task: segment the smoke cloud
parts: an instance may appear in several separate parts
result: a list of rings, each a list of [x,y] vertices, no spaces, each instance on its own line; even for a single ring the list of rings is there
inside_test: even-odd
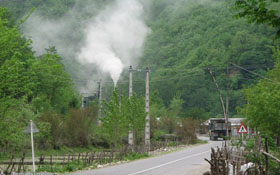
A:
[[[130,65],[137,66],[138,59],[141,55],[144,42],[146,36],[150,30],[145,24],[144,17],[146,13],[144,8],[148,7],[146,0],[115,0],[103,2],[95,1],[83,1],[76,5],[63,16],[56,19],[45,17],[39,10],[32,14],[30,18],[26,21],[22,27],[23,33],[33,41],[33,48],[37,55],[41,55],[45,53],[45,49],[51,46],[55,46],[58,52],[63,57],[62,61],[66,69],[71,75],[77,87],[82,94],[93,94],[97,86],[97,82],[101,78],[104,80],[109,75],[116,85],[124,68]]]
[[[92,21],[85,29],[86,37],[85,45],[81,49],[80,53],[78,55],[78,59],[84,64],[92,63],[97,65],[104,73],[109,73],[116,86],[116,84],[124,68],[130,65],[137,58],[141,55],[142,47],[144,43],[144,40],[149,31],[149,29],[145,24],[142,18],[143,12],[143,6],[139,1],[135,0],[117,0],[114,4],[107,8],[103,11],[95,18]]]

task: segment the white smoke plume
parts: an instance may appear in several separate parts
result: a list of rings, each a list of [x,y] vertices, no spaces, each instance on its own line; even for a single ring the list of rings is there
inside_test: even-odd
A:
[[[124,68],[128,66],[140,56],[141,56],[142,47],[144,43],[145,38],[149,31],[149,28],[145,24],[142,17],[143,13],[143,5],[137,0],[117,0],[114,4],[104,10],[96,17],[92,21],[85,30],[86,34],[86,39],[84,47],[81,48],[78,58],[83,64],[87,64],[91,63],[95,64],[105,73],[109,73],[116,86],[116,84]]]
[[[25,35],[33,41],[33,48],[37,55],[41,55],[45,53],[45,48],[51,46],[55,46],[58,52],[62,57],[62,62],[65,66],[66,70],[70,73],[77,87],[82,94],[93,94],[96,90],[99,79],[105,79],[109,75],[113,80],[115,84],[119,78],[124,68],[130,65],[137,66],[138,60],[141,54],[145,38],[150,29],[145,25],[144,19],[147,14],[149,5],[148,0],[112,0],[105,3],[94,0],[81,1],[79,6],[77,4],[62,16],[55,19],[44,15],[43,11],[37,10],[31,16],[24,24],[21,29]]]

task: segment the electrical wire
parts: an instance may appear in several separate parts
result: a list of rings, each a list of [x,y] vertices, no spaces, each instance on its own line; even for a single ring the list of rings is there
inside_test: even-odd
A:
[[[150,78],[150,83],[160,82],[163,81],[170,80],[174,80],[186,78],[196,76],[206,75],[207,73],[204,71],[208,68],[212,68],[214,72],[218,73],[217,72],[226,70],[226,67],[214,66],[205,67],[207,66],[194,70],[185,70],[179,69],[175,71],[171,71],[161,70],[154,71],[157,75],[161,76],[160,73],[163,72],[167,74],[170,73],[174,74],[172,75],[165,75],[161,77],[157,78]],[[249,73],[276,83],[280,83],[276,81],[268,78],[262,75],[249,70],[249,68],[254,68],[252,69],[261,68],[257,65],[262,65],[263,67],[263,64],[257,64],[245,66],[240,66],[231,62],[228,63],[232,65],[230,68],[232,69],[235,67],[239,69],[243,70]],[[72,77],[64,77],[52,75],[46,75],[48,76],[57,78],[61,78],[67,80],[72,80],[77,83],[96,82],[100,82],[100,79],[83,79],[71,76]],[[110,84],[114,82],[111,80],[103,80],[102,83],[106,84]],[[117,82],[119,83],[117,84],[122,84],[129,83],[129,81],[127,80],[121,80]],[[143,80],[135,80],[132,82],[145,82],[144,78]],[[69,81],[64,81],[67,82]]]
[[[245,69],[245,68],[231,62],[228,62],[238,68],[248,72],[255,75],[267,80],[277,83],[280,83],[280,82],[276,81],[272,79],[270,79],[264,76],[254,72],[247,69]]]

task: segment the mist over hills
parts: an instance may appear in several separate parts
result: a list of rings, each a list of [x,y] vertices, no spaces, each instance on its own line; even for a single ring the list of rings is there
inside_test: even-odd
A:
[[[130,64],[137,68],[144,68],[148,66],[151,68],[151,93],[158,97],[158,104],[168,107],[174,97],[183,100],[183,109],[179,115],[183,117],[191,116],[193,117],[222,115],[222,111],[215,86],[206,68],[211,68],[219,83],[224,96],[226,92],[226,68],[229,63],[230,75],[230,116],[236,115],[236,106],[241,106],[245,103],[242,88],[257,82],[258,77],[236,67],[228,62],[233,63],[260,74],[266,73],[267,68],[273,67],[272,50],[273,42],[271,38],[276,31],[264,25],[247,24],[245,20],[233,18],[235,12],[232,9],[232,2],[225,1],[205,0],[198,1],[188,0],[178,0],[174,1],[162,0],[147,1],[139,1],[144,11],[140,14],[142,22],[150,29],[147,36],[143,36],[143,47],[132,62],[125,61],[125,66],[119,81],[119,87],[124,94],[128,94],[128,81],[126,67]],[[61,56],[66,69],[70,74],[80,92],[89,95],[95,92],[98,80],[103,77],[105,84],[105,94],[109,97],[113,84],[108,74],[103,74],[95,63],[81,64],[76,58],[86,39],[86,32],[83,31],[91,20],[103,11],[110,11],[110,7],[118,1],[109,0],[81,1],[77,0],[59,1],[50,0],[44,1],[13,1],[3,0],[0,5],[7,7],[11,12],[12,23],[15,23],[30,11],[33,6],[37,9],[21,27],[23,33],[32,38],[34,51],[39,55],[43,53],[45,48],[55,46]],[[135,73],[134,91],[139,94],[144,94],[144,73]],[[40,31],[45,33],[37,39],[34,30],[37,24],[42,24]]]

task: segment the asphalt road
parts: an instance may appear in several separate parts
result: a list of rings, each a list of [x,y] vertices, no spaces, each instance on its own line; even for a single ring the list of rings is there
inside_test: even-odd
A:
[[[210,158],[210,151],[211,147],[221,146],[222,141],[208,141],[208,144],[205,144],[191,147],[186,149],[171,153],[155,157],[133,161],[133,162],[123,164],[104,168],[91,170],[80,171],[67,174],[68,175],[201,175],[208,169],[209,165],[203,158]]]

